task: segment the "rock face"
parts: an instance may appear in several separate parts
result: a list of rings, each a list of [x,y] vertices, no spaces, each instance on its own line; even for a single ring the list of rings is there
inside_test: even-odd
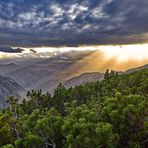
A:
[[[68,88],[71,87],[77,86],[83,84],[87,82],[92,82],[96,81],[101,80],[104,78],[104,74],[103,73],[95,72],[93,73],[85,73],[79,76],[75,77],[72,78],[64,82],[63,81],[64,86]]]
[[[7,77],[0,76],[0,109],[4,108],[7,104],[6,99],[7,101],[7,97],[12,95],[15,96],[20,97],[20,93],[23,93],[25,90],[18,84],[12,79]]]

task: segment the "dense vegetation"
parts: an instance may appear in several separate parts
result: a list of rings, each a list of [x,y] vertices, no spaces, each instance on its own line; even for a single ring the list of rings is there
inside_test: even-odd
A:
[[[104,77],[104,80],[100,82],[98,81],[67,89],[60,83],[56,89],[52,97],[50,93],[43,94],[41,90],[33,90],[27,93],[26,97],[20,104],[17,98],[11,97],[9,99],[9,107],[0,112],[0,146],[3,148],[45,148],[85,148],[131,148],[148,147],[148,69],[146,69],[130,74],[119,75],[112,71],[110,72],[107,70]]]

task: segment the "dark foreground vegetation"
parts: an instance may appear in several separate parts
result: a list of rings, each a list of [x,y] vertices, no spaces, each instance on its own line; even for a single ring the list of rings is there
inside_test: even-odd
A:
[[[9,107],[0,112],[0,146],[3,148],[14,148],[12,147],[21,148],[137,148],[141,147],[145,148],[148,147],[148,69],[147,69],[129,74],[119,75],[111,70],[110,74],[107,70],[103,81],[94,82],[67,89],[61,84],[59,84],[52,97],[49,93],[43,94],[41,90],[28,92],[26,97],[20,104],[16,98],[12,97],[9,98]]]

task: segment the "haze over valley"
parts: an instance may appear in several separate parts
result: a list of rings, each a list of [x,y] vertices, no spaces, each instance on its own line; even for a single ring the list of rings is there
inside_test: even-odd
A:
[[[57,48],[51,47],[44,47],[29,49],[31,48],[24,48],[22,52],[18,53],[9,53],[5,52],[1,53],[0,75],[9,77],[13,79],[24,88],[27,90],[32,89],[42,89],[46,91],[52,91],[59,82],[62,82],[71,78],[77,76],[84,73],[97,72],[103,73],[107,69],[111,69],[117,71],[125,71],[128,69],[144,65],[148,63],[148,44],[143,44],[139,45],[134,45],[98,46],[73,47],[61,47]]]
[[[140,45],[135,45],[97,46],[75,47],[62,47],[56,48],[52,47],[32,48],[34,49],[26,48],[16,48],[15,53],[13,48],[10,50],[13,52],[1,52],[0,55],[1,55],[0,74],[4,79],[7,78],[11,79],[16,82],[16,87],[20,86],[20,91],[14,90],[14,92],[10,91],[3,96],[4,100],[6,100],[7,96],[11,95],[15,95],[22,96],[29,90],[34,89],[41,89],[45,92],[48,91],[52,93],[58,84],[61,82],[67,87],[71,87],[85,83],[90,81],[103,80],[105,70],[108,69],[114,70],[118,72],[123,72],[127,70],[127,69],[136,68],[140,66],[146,65],[148,62],[148,44],[142,44]],[[18,49],[22,49],[21,52],[17,51]],[[11,82],[9,86],[12,86]]]

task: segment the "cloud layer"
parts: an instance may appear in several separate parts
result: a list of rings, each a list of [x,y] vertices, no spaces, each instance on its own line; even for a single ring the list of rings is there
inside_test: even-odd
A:
[[[24,51],[24,49],[18,48],[13,49],[13,48],[10,47],[0,46],[0,52],[11,53],[20,53]]]
[[[146,42],[148,38],[148,1],[146,0],[92,0],[84,0],[86,1],[78,0],[21,0],[5,0],[0,2],[0,44],[5,44],[12,46],[62,46],[66,45],[73,46],[90,44],[123,43],[129,43]]]

